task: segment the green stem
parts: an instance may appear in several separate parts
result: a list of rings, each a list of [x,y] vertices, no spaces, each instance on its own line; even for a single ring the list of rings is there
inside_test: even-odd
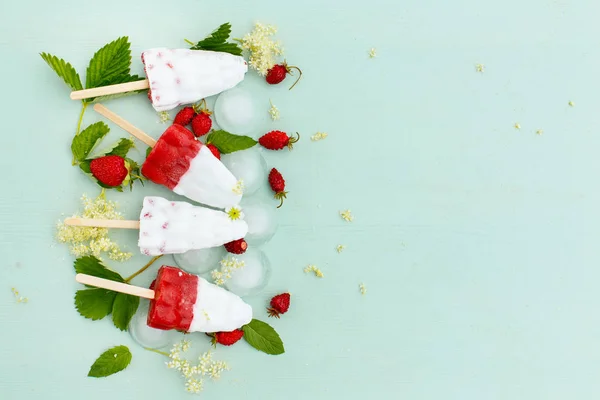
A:
[[[82,101],[82,106],[79,117],[78,121],[75,135],[78,136],[81,130],[81,126],[84,114],[89,103]],[[72,164],[72,165],[76,165],[76,161],[73,155]]]
[[[152,348],[146,347],[144,347],[144,349],[149,351],[154,352],[158,354],[165,355],[163,356],[169,357],[169,354],[165,352]]]
[[[232,38],[232,40],[242,43],[243,43],[243,40],[238,38]]]
[[[196,44],[191,41],[187,39],[184,39],[185,42],[193,46]]]
[[[147,269],[157,260],[162,257],[162,255],[158,255],[158,256],[153,257],[150,261],[139,270],[132,275],[125,279],[125,283],[128,283],[134,278],[142,273]]]

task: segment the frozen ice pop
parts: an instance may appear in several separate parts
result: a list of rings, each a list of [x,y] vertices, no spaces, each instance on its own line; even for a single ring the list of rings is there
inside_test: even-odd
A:
[[[210,283],[199,276],[188,273],[178,268],[164,265],[159,269],[156,279],[148,289],[79,273],[76,277],[77,282],[119,292],[150,299],[150,303],[147,322],[148,326],[158,329],[167,330],[173,329],[184,332],[205,332],[209,333],[235,330],[249,323],[252,319],[252,308],[238,296],[220,287]]]
[[[236,295],[218,286],[212,284],[199,276],[187,273],[177,268],[168,266],[162,266],[159,271],[156,280],[151,287],[155,292],[154,298],[150,303],[147,324],[151,327],[164,330],[173,329],[188,332],[209,332],[232,331],[252,321],[252,308]]]
[[[157,255],[183,253],[189,251],[220,246],[231,241],[243,238],[249,230],[246,222],[240,219],[234,221],[224,212],[198,206],[194,206],[185,202],[169,201],[160,197],[145,197],[143,203],[139,221],[108,220],[94,219],[70,218],[65,219],[65,225],[116,228],[139,229],[139,239],[138,244],[141,252],[146,255],[153,256]]]
[[[173,109],[179,105],[192,103],[234,87],[243,80],[248,69],[246,61],[240,56],[236,56],[228,53],[199,50],[156,48],[144,51],[141,56],[147,78],[146,80],[82,90],[71,92],[71,98],[77,100],[144,89],[149,89],[148,96],[156,111],[165,111]]]
[[[192,132],[180,125],[175,124],[169,127],[157,141],[101,104],[96,104],[93,109],[148,145],[153,148],[146,159],[142,167],[142,174],[155,183],[163,185],[177,193],[197,202],[218,208],[225,208],[238,204],[243,196],[237,188],[237,181],[233,174],[220,162],[204,144],[197,140]]]

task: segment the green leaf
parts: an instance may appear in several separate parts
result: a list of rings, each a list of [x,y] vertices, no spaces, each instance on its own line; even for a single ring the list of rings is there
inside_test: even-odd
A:
[[[112,316],[114,325],[119,329],[123,331],[126,330],[131,319],[137,310],[140,302],[139,297],[134,296],[121,293],[118,293],[114,302],[112,310]]]
[[[129,77],[131,61],[131,55],[130,44],[126,36],[117,39],[106,45],[96,52],[90,61],[86,74],[86,88],[91,88],[109,85],[111,84],[122,83]]]
[[[95,179],[91,173],[90,165],[91,161],[92,160],[83,160],[79,165],[80,169],[85,173],[90,175],[93,179]]]
[[[250,148],[256,145],[257,141],[247,136],[235,135],[223,130],[212,131],[207,137],[206,143],[215,145],[222,154],[226,154]]]
[[[85,256],[79,258],[74,261],[74,266],[76,273],[86,274],[119,282],[125,282],[121,275],[105,267],[96,257],[92,256]]]
[[[110,129],[104,122],[96,122],[85,129],[73,138],[71,145],[71,149],[75,160],[81,162],[85,160],[95,147],[108,133]]]
[[[91,367],[88,374],[89,377],[106,377],[121,371],[125,369],[130,363],[132,359],[132,355],[129,349],[125,346],[121,345],[122,346],[117,346],[110,349],[101,354]]]
[[[126,138],[122,138],[117,142],[116,142],[110,147],[97,154],[97,157],[112,155],[116,155],[125,158],[130,149],[135,147],[135,143],[130,139]]]
[[[251,346],[260,351],[273,355],[278,355],[285,352],[283,342],[275,330],[266,323],[255,319],[253,319],[250,323],[242,327],[245,339]]]
[[[146,150],[146,159],[152,150],[151,146],[150,148],[149,146]]]
[[[117,295],[116,292],[104,289],[94,288],[95,289],[80,290],[76,292],[75,299],[75,306],[80,315],[93,320],[98,320],[103,318],[110,314],[113,308],[113,304]]]
[[[78,74],[72,65],[64,60],[57,57],[53,55],[46,53],[40,53],[40,55],[49,66],[55,71],[58,76],[62,78],[65,83],[74,90],[79,90],[83,89],[80,78]]]
[[[242,53],[242,49],[235,43],[226,43],[226,42],[230,35],[231,31],[231,23],[224,23],[210,35],[204,39],[200,41],[195,45],[190,48],[193,50],[206,50],[211,51],[224,52],[240,56]]]

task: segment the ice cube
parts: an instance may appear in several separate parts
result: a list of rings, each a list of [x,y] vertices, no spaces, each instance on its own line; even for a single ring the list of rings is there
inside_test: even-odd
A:
[[[222,155],[221,161],[237,179],[242,179],[244,187],[243,193],[245,197],[254,193],[268,181],[267,164],[259,149],[255,147],[249,149],[228,154]]]
[[[245,215],[244,219],[248,225],[248,232],[245,239],[249,245],[254,246],[262,245],[270,240],[276,232],[278,226],[275,206],[258,201],[257,199],[244,200],[241,202],[241,206]]]
[[[232,277],[226,281],[225,286],[228,290],[240,296],[247,296],[257,294],[263,290],[270,280],[271,272],[271,263],[263,251],[251,247],[243,254],[234,256],[239,260],[244,261],[244,267],[237,269],[232,273]]]
[[[218,247],[194,250],[179,254],[174,254],[174,260],[180,268],[188,272],[200,275],[217,268],[221,259],[225,256],[226,251],[223,246],[218,246]]]
[[[221,129],[236,134],[245,135],[254,131],[258,121],[257,114],[255,108],[255,103],[250,92],[242,88],[236,87],[220,94],[215,103],[214,112],[215,118]]]
[[[159,349],[169,346],[176,340],[176,333],[173,331],[169,331],[152,328],[147,325],[147,321],[149,301],[141,298],[140,304],[136,313],[131,320],[128,327],[128,330],[133,339],[141,346],[150,348]]]

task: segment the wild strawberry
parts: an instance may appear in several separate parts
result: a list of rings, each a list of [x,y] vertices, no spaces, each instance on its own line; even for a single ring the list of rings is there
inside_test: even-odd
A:
[[[108,155],[110,156],[105,156],[92,160],[90,164],[90,169],[92,174],[98,181],[107,186],[112,187],[117,187],[123,184],[125,180],[129,180],[129,166],[125,159],[116,155]]]
[[[272,85],[281,83],[285,79],[288,74],[293,75],[291,70],[294,69],[298,70],[299,74],[298,79],[294,83],[289,89],[290,90],[297,84],[300,79],[302,75],[302,71],[298,67],[294,66],[289,66],[285,61],[281,64],[277,64],[267,71],[266,79],[267,83]]]
[[[287,146],[291,150],[294,142],[295,143],[299,140],[300,136],[298,133],[296,133],[297,137],[296,138],[289,136],[284,132],[275,130],[268,133],[259,138],[259,143],[264,147],[270,150],[278,150],[282,149]]]
[[[196,113],[193,107],[185,107],[178,112],[174,119],[173,123],[185,126],[189,125],[196,114]]]
[[[284,293],[275,296],[271,299],[270,304],[271,308],[267,308],[268,314],[269,312],[269,317],[274,317],[279,318],[280,314],[284,314],[288,311],[290,304],[290,293]]]
[[[231,346],[237,342],[243,337],[244,333],[242,330],[238,329],[230,332],[217,332],[208,335],[212,337],[212,344],[216,347],[217,342],[218,343],[225,346]]]
[[[277,208],[281,207],[286,196],[288,192],[285,191],[285,181],[282,175],[277,169],[273,168],[270,172],[268,178],[269,183],[271,188],[275,193],[274,198],[281,200],[280,204]]]
[[[212,125],[212,121],[210,117],[211,113],[206,110],[200,112],[194,116],[191,122],[193,133],[198,137],[202,136],[208,133],[211,129]]]
[[[215,145],[209,143],[207,146],[208,148],[213,154],[216,158],[220,160],[221,159],[221,155],[219,150],[218,149]]]
[[[248,246],[246,241],[243,238],[224,244],[225,249],[230,253],[235,254],[242,254],[246,252]]]

